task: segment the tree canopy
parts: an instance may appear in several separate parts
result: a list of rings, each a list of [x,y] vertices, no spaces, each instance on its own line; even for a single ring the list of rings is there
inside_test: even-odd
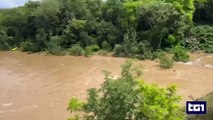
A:
[[[17,8],[7,9],[0,9],[0,28],[2,32],[0,39],[1,46],[6,45],[6,49],[17,47],[23,51],[32,52],[42,52],[46,51],[47,53],[56,54],[64,53],[74,46],[80,46],[84,51],[87,46],[97,45],[101,50],[114,51],[115,55],[119,50],[119,55],[143,58],[152,58],[153,54],[156,50],[162,50],[173,49],[175,46],[180,45],[189,50],[193,46],[190,34],[195,25],[202,24],[211,25],[213,20],[213,13],[212,9],[213,4],[212,0],[103,0],[42,0],[40,1],[29,1],[23,6]],[[206,49],[212,49],[212,38],[209,36],[205,36],[210,44]],[[197,47],[198,49],[205,50],[205,47]],[[52,50],[55,48],[54,52],[49,51],[50,45]],[[56,41],[51,39],[55,37],[59,38]],[[203,36],[198,36],[197,41]],[[207,44],[202,42],[199,44]]]

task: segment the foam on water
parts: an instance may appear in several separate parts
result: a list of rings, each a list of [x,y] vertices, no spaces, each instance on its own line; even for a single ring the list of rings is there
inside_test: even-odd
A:
[[[13,105],[13,103],[8,103],[4,104],[1,104],[2,107],[9,107]]]

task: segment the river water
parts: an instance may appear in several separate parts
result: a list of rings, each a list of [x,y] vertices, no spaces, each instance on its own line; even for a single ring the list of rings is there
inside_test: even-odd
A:
[[[71,97],[77,97],[81,99],[86,99],[86,89],[93,87],[99,87],[104,80],[103,78],[102,70],[107,70],[113,73],[114,76],[119,76],[120,71],[120,67],[127,59],[123,58],[119,58],[95,56],[88,58],[84,57],[62,56],[64,57],[54,56],[49,56],[34,54],[29,54],[17,52],[0,52],[0,120],[66,120],[71,114],[66,110],[68,102]],[[212,91],[213,91],[213,55],[209,54],[192,54],[192,61],[187,63],[176,63],[173,69],[165,70],[160,69],[157,62],[151,61],[137,61],[137,65],[142,65],[144,74],[143,79],[148,83],[156,83],[163,87],[175,84],[178,89],[178,94],[183,96],[182,104],[184,104],[186,100],[191,100],[191,97],[198,98]]]

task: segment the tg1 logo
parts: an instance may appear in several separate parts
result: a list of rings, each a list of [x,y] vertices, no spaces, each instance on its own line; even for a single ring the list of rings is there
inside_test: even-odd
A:
[[[207,106],[206,101],[187,101],[186,104],[186,113],[189,114],[206,114],[207,113],[206,108],[206,104]]]

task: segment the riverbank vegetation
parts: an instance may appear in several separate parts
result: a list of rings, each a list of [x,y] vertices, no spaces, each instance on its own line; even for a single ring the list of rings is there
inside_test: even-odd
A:
[[[107,52],[113,52],[113,56],[134,57],[140,59],[155,59],[156,55],[160,51],[173,51],[175,61],[181,61],[185,62],[189,60],[187,53],[187,51],[203,50],[208,53],[213,53],[213,27],[211,26],[213,23],[213,0],[105,0],[43,0],[41,1],[29,1],[22,7],[7,9],[0,9],[0,50],[10,50],[16,47],[25,52],[44,52],[55,55],[63,55],[67,54],[74,55],[80,55],[91,56],[95,52],[100,51],[99,53],[106,55]]]

